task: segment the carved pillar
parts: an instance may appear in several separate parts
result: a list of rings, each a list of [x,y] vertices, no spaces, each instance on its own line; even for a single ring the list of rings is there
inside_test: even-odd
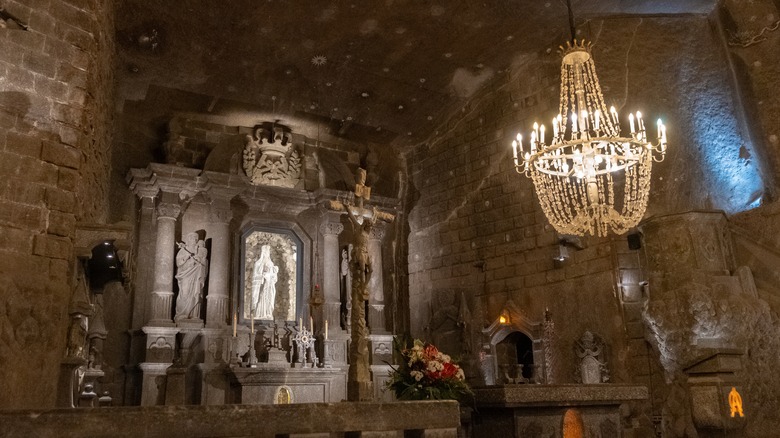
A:
[[[136,193],[140,199],[138,240],[136,244],[138,256],[136,264],[135,287],[133,305],[132,328],[138,330],[151,319],[150,304],[154,278],[154,259],[153,255],[155,251],[155,198],[158,191],[156,187],[152,189],[142,189],[136,188]]]
[[[210,222],[212,223],[211,230],[211,248],[207,304],[206,326],[212,328],[220,328],[225,326],[230,318],[229,311],[230,245],[229,223],[232,218],[232,212],[228,204],[217,207],[212,205]]]
[[[369,283],[369,308],[368,323],[371,329],[372,333],[377,333],[386,332],[385,324],[384,303],[382,242],[385,232],[383,228],[377,225],[372,228],[369,237],[368,248],[372,263],[373,269]]]
[[[323,289],[324,301],[323,318],[329,322],[329,329],[335,334],[343,331],[339,325],[340,317],[340,252],[338,240],[338,236],[343,230],[343,225],[336,222],[329,222],[321,224],[320,232],[323,236],[324,243],[322,269],[323,267]]]
[[[173,291],[175,244],[175,230],[176,220],[181,211],[181,206],[175,203],[161,202],[157,208],[157,226],[155,260],[154,277],[154,285],[152,293],[151,312],[150,326],[172,326],[171,313],[173,301]]]

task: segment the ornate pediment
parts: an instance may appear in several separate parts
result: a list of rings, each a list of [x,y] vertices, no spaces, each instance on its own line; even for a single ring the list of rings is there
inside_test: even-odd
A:
[[[243,155],[243,168],[251,183],[255,185],[268,185],[284,187],[295,187],[301,180],[302,159],[292,140],[290,132],[281,126],[274,125],[270,126],[259,125],[255,127],[253,135],[247,135]]]

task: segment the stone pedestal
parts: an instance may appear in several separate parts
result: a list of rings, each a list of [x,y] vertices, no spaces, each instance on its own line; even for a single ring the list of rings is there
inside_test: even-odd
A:
[[[202,363],[197,365],[197,370],[200,383],[200,405],[222,405],[230,402],[229,397],[230,393],[229,368],[223,364],[208,364]]]
[[[172,366],[166,369],[165,405],[182,405],[186,404],[186,368],[182,366]]]
[[[347,367],[347,345],[348,335],[343,334],[323,341],[323,362],[325,366],[334,367]]]
[[[369,335],[371,357],[371,365],[385,365],[388,363],[393,363],[393,335],[385,334],[373,334]]]
[[[166,372],[170,365],[166,363],[150,363],[146,362],[138,365],[142,373],[141,406],[148,406],[161,405],[165,404],[166,378]]]

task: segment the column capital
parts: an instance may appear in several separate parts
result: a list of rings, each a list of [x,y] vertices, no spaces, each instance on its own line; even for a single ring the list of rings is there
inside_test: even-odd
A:
[[[329,222],[321,224],[320,229],[320,233],[324,235],[338,235],[342,232],[344,228],[342,224],[334,222]]]
[[[181,205],[173,203],[168,203],[166,202],[158,204],[157,209],[158,219],[161,218],[177,219],[182,209]]]

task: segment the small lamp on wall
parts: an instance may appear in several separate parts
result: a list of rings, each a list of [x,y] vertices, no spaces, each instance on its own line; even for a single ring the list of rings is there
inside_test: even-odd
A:
[[[507,325],[511,324],[511,319],[508,310],[504,309],[499,316],[499,323],[503,325]]]

